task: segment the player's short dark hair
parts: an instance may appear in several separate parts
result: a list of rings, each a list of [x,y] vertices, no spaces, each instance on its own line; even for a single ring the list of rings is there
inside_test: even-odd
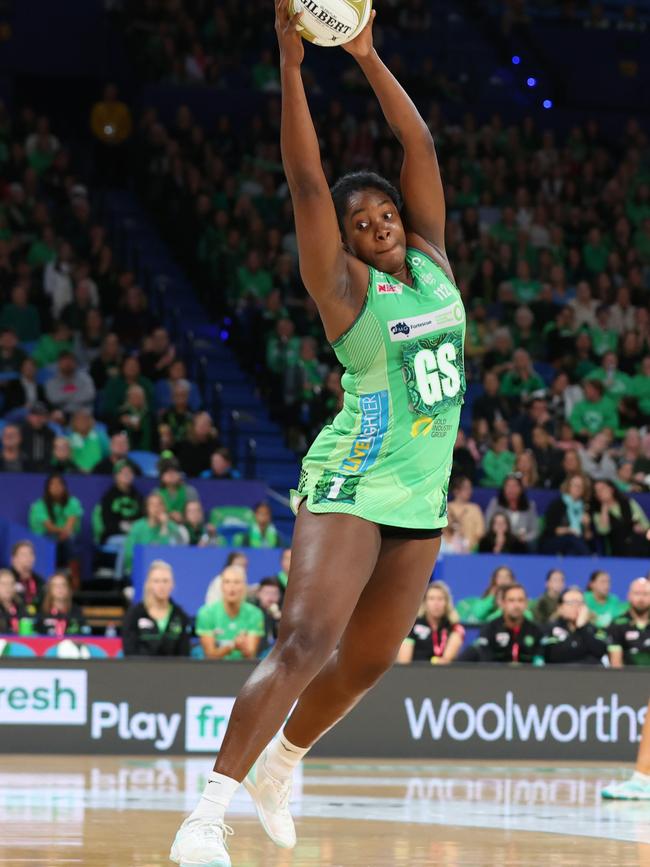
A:
[[[400,193],[394,185],[386,179],[375,172],[367,171],[358,171],[346,174],[337,180],[330,190],[334,204],[337,218],[341,232],[344,233],[344,219],[348,206],[349,200],[352,194],[363,190],[374,189],[378,190],[390,198],[401,213],[402,207],[402,198]]]
[[[526,589],[523,584],[519,583],[513,583],[502,588],[503,594],[502,598],[505,599],[509,592],[513,590],[519,590],[523,591],[526,598],[528,598],[528,594]]]

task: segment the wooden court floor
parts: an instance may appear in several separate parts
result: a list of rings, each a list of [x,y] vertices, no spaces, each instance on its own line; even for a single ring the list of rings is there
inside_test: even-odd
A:
[[[234,867],[457,867],[505,867],[561,865],[584,867],[650,867],[650,803],[602,802],[598,794],[603,785],[628,773],[628,768],[600,765],[555,766],[550,764],[381,762],[311,760],[296,778],[294,808],[300,842],[292,854],[276,849],[261,831],[246,793],[237,796],[228,819],[236,831],[230,847]],[[193,808],[211,764],[210,759],[34,756],[0,756],[0,867],[48,867],[58,865],[83,865],[89,867],[159,867],[166,864],[170,841],[182,816]]]

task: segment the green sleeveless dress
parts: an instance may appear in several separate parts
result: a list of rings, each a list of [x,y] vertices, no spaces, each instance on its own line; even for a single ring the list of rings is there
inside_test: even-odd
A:
[[[342,379],[344,406],[335,419],[320,432],[304,459],[297,489],[291,491],[291,507],[295,513],[303,500],[312,513],[340,512],[355,515],[376,523],[411,529],[433,529],[447,526],[447,496],[454,447],[466,385],[464,362],[465,315],[460,293],[439,265],[424,253],[409,247],[405,256],[414,281],[413,288],[370,266],[368,292],[364,307],[351,327],[332,346],[345,372]]]

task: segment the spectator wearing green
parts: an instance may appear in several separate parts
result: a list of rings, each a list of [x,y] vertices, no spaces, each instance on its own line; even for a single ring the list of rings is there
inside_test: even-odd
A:
[[[499,566],[491,573],[489,585],[480,597],[467,597],[458,601],[456,608],[459,618],[463,624],[474,625],[488,622],[494,615],[498,616],[500,612],[497,602],[497,592],[515,583],[515,577],[511,569],[506,566]]]
[[[273,288],[272,274],[263,267],[261,257],[257,250],[250,250],[246,256],[245,263],[238,268],[236,278],[238,295],[240,299],[253,298],[259,301],[263,301]]]
[[[275,332],[268,340],[266,350],[266,356],[267,368],[276,375],[283,375],[288,368],[296,365],[300,356],[300,338],[295,336],[295,325],[289,318],[282,318],[277,322]]]
[[[603,304],[596,309],[596,324],[588,330],[592,340],[593,351],[599,358],[609,351],[616,351],[618,344],[619,336],[616,330],[611,327],[609,322],[610,314],[610,309],[608,305]]]
[[[573,378],[579,381],[589,377],[593,372],[597,370],[597,366],[594,362],[593,357],[593,347],[591,338],[588,332],[584,329],[578,332],[575,341],[575,353],[572,372]]]
[[[68,325],[62,321],[56,321],[53,325],[51,333],[42,335],[39,339],[32,356],[39,367],[45,367],[56,363],[62,353],[74,353],[73,335]]]
[[[594,624],[600,628],[606,628],[627,609],[627,603],[611,592],[611,577],[605,570],[595,570],[590,575],[587,585],[587,589],[584,595],[585,603],[594,616]]]
[[[283,598],[287,588],[291,561],[291,548],[286,548],[282,551],[279,571],[277,572],[275,576],[281,588],[281,596]]]
[[[155,490],[161,497],[167,511],[173,520],[179,524],[183,523],[185,510],[187,503],[199,501],[198,493],[194,487],[185,483],[182,476],[178,460],[172,453],[165,451],[162,455],[158,465],[159,479],[159,487]]]
[[[530,304],[536,300],[541,289],[541,282],[532,277],[530,263],[524,258],[520,258],[517,263],[517,267],[516,276],[509,281],[514,293],[516,300],[521,304]]]
[[[187,534],[188,544],[192,546],[204,547],[211,546],[227,546],[227,540],[216,532],[216,528],[205,520],[205,515],[202,505],[199,500],[191,500],[186,503],[183,518],[183,526]]]
[[[513,357],[513,369],[505,374],[501,382],[500,393],[504,396],[517,402],[535,392],[545,390],[545,384],[542,378],[534,370],[529,353],[524,348],[515,350]]]
[[[576,403],[571,413],[570,420],[571,427],[576,434],[584,437],[593,435],[607,428],[613,431],[617,430],[619,423],[618,414],[616,408],[612,402],[604,397],[604,386],[602,381],[598,379],[586,379],[583,384],[585,399]]]
[[[42,228],[41,236],[33,241],[27,254],[27,260],[28,264],[35,268],[40,269],[49,263],[55,260],[57,255],[56,238],[54,230],[51,225],[47,225]]]
[[[603,399],[610,400],[616,407],[621,398],[629,394],[631,387],[631,378],[620,370],[618,366],[618,357],[616,353],[612,351],[607,351],[602,358],[601,366],[588,375],[587,380],[597,380],[603,383]]]
[[[295,365],[289,367],[285,370],[284,383],[284,391],[285,399],[288,404],[298,405],[302,402],[310,402],[319,394],[326,376],[327,368],[318,360],[318,343],[313,337],[303,337],[300,341],[300,355]]]
[[[272,514],[269,505],[264,502],[259,502],[254,509],[254,521],[246,532],[235,534],[233,544],[238,547],[265,548],[277,548],[282,546],[282,540],[278,531],[272,521]]]
[[[123,360],[121,372],[118,376],[110,378],[103,394],[102,401],[102,411],[107,417],[117,416],[120,407],[124,404],[129,386],[138,385],[143,388],[147,397],[148,406],[154,406],[154,395],[152,383],[145,377],[141,375],[140,361],[134,355]]]
[[[650,416],[650,355],[646,355],[641,361],[640,370],[636,375],[631,378],[629,386],[629,394],[637,399],[641,410],[646,416]]]
[[[280,88],[279,76],[277,64],[274,60],[272,52],[268,49],[264,49],[261,54],[258,62],[253,65],[251,72],[253,84],[256,90],[275,93],[279,92]]]
[[[82,409],[74,413],[71,424],[71,434],[70,438],[72,459],[76,467],[83,473],[89,473],[93,471],[94,467],[108,455],[110,448],[108,438],[105,432],[96,428],[95,421],[90,410]]]
[[[513,472],[516,456],[509,448],[509,440],[507,434],[496,434],[493,439],[491,447],[485,454],[481,463],[483,474],[480,484],[484,487],[495,487],[500,488],[508,475]]]
[[[513,248],[516,244],[519,231],[516,221],[516,215],[513,206],[506,206],[503,210],[500,220],[493,225],[490,231],[490,235],[499,243],[503,243],[507,244]]]
[[[533,620],[540,625],[544,625],[550,621],[556,614],[559,603],[559,599],[566,586],[566,579],[564,573],[559,569],[550,569],[546,576],[544,592],[535,600],[531,600],[531,608]]]
[[[636,184],[631,184],[632,190],[628,196],[626,203],[626,214],[636,228],[650,218],[650,199],[648,195],[648,182],[642,183],[638,178]]]
[[[161,422],[169,426],[175,443],[178,443],[187,437],[191,427],[193,415],[189,407],[191,388],[189,381],[185,379],[180,379],[173,383],[171,390],[171,406],[162,413]]]
[[[37,308],[29,302],[28,291],[24,285],[16,285],[11,289],[10,302],[4,305],[0,312],[0,328],[11,328],[17,335],[21,342],[33,342],[39,339],[41,332],[41,322]]]
[[[204,605],[199,609],[196,620],[196,632],[200,639],[205,656],[209,659],[224,660],[252,659],[256,658],[261,639],[265,635],[263,611],[256,606],[246,601],[247,588],[245,571],[239,566],[232,565],[225,568],[221,575],[221,600],[209,605]]]
[[[139,385],[135,384],[129,386],[127,390],[125,400],[118,412],[119,423],[128,433],[131,446],[133,450],[153,451],[156,433],[154,417],[150,407],[145,389]]]
[[[69,565],[75,553],[74,542],[80,530],[83,508],[79,500],[70,494],[64,478],[59,473],[52,473],[46,481],[43,496],[30,506],[28,521],[30,529],[36,534],[49,539],[57,544],[57,566]]]
[[[147,498],[145,504],[145,517],[134,522],[126,538],[124,549],[124,569],[127,574],[131,572],[133,564],[133,552],[136,545],[181,545],[186,544],[186,536],[182,528],[175,522],[171,520],[162,497],[158,492],[154,491]]]
[[[607,262],[610,250],[609,244],[605,241],[599,228],[593,227],[589,232],[587,238],[587,242],[583,247],[583,258],[586,268],[594,275],[598,274],[606,270],[607,266]]]

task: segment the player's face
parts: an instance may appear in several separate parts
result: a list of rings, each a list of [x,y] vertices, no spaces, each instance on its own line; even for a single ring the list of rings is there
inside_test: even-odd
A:
[[[378,190],[367,189],[355,192],[349,197],[347,212],[344,220],[345,240],[346,246],[353,255],[380,271],[390,274],[400,273],[404,266],[406,251],[406,239],[404,227],[396,205],[386,194]]]

